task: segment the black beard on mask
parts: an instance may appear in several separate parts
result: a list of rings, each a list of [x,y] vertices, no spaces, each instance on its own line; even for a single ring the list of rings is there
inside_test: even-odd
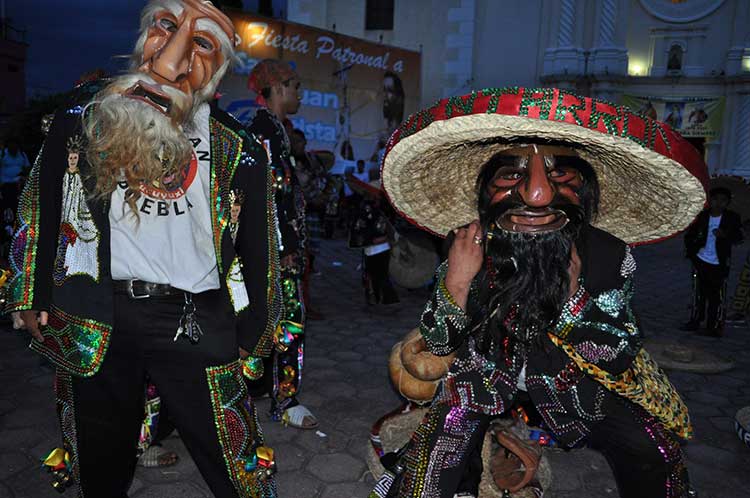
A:
[[[563,210],[569,221],[562,229],[552,232],[530,234],[504,231],[493,223],[508,210],[523,207],[522,201],[511,199],[491,206],[480,214],[480,222],[485,235],[486,244],[485,255],[487,264],[479,289],[480,310],[476,316],[479,344],[482,349],[489,348],[494,339],[501,340],[506,337],[529,345],[541,343],[540,339],[556,322],[568,297],[570,285],[569,270],[571,249],[586,219],[584,209],[556,196],[549,208]]]

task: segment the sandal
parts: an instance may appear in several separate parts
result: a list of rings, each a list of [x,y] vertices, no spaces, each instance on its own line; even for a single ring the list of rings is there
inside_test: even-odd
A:
[[[282,416],[282,422],[286,425],[297,428],[304,429],[313,429],[318,427],[319,423],[313,414],[304,405],[296,405],[285,410]]]
[[[156,468],[169,467],[174,465],[179,461],[179,456],[175,452],[167,450],[159,445],[152,445],[139,457],[137,465],[148,468]]]

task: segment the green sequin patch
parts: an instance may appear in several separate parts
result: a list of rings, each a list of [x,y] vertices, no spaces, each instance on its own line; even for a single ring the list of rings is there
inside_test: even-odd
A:
[[[48,312],[48,326],[43,328],[44,343],[32,339],[31,349],[46,357],[61,369],[74,375],[85,377],[89,377],[95,374],[100,367],[108,347],[111,331],[111,326],[96,321],[75,316],[67,313],[53,305]]]

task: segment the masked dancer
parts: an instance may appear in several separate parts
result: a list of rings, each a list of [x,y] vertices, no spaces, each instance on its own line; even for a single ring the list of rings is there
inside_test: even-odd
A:
[[[81,85],[68,104],[58,111],[20,201],[17,230],[12,248],[12,278],[7,310],[20,311],[33,338],[31,347],[57,365],[56,398],[68,460],[81,496],[125,498],[135,470],[137,445],[144,415],[145,379],[150,379],[211,491],[218,497],[275,497],[273,452],[264,443],[253,404],[248,398],[242,370],[258,371],[272,347],[272,337],[280,312],[276,215],[266,153],[233,117],[208,104],[233,60],[237,38],[231,20],[207,0],[151,0],[144,9],[129,72],[113,80]],[[245,364],[239,360],[240,347],[252,355]],[[241,199],[241,210],[231,199]]]
[[[655,241],[686,228],[705,203],[706,168],[695,149],[667,126],[609,103],[552,89],[490,89],[445,99],[407,119],[390,139],[383,165],[383,185],[390,198],[404,216],[434,233],[455,238],[446,261],[437,270],[435,290],[422,313],[421,332],[431,353],[456,356],[435,397],[430,410],[401,454],[396,456],[371,496],[430,497],[476,496],[481,472],[481,443],[490,419],[509,410],[519,391],[525,391],[560,444],[569,447],[586,444],[601,451],[612,465],[621,497],[684,497],[690,486],[678,438],[689,438],[692,431],[685,404],[642,346],[643,335],[632,306],[635,265],[628,243]]]

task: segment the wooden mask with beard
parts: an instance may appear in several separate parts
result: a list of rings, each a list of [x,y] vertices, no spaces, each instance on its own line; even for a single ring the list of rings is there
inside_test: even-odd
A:
[[[589,195],[595,176],[587,163],[580,158],[574,150],[566,147],[545,145],[523,145],[506,150],[496,155],[486,164],[478,181],[480,192],[480,220],[487,238],[486,249],[489,273],[484,280],[485,286],[481,293],[485,317],[493,310],[497,310],[495,323],[490,327],[502,335],[507,333],[519,340],[530,343],[552,322],[556,320],[567,297],[570,282],[568,275],[571,251],[579,230],[588,221],[596,206],[590,205],[597,195]]]
[[[87,153],[97,178],[97,194],[105,195],[113,191],[118,181],[124,176],[129,186],[126,196],[131,207],[139,195],[138,184],[158,182],[177,172],[190,158],[193,149],[182,131],[182,125],[190,122],[199,105],[211,99],[234,56],[237,37],[231,20],[208,1],[192,0],[151,0],[141,14],[141,31],[132,60],[130,72],[113,80],[95,99],[84,121],[88,144]]]

